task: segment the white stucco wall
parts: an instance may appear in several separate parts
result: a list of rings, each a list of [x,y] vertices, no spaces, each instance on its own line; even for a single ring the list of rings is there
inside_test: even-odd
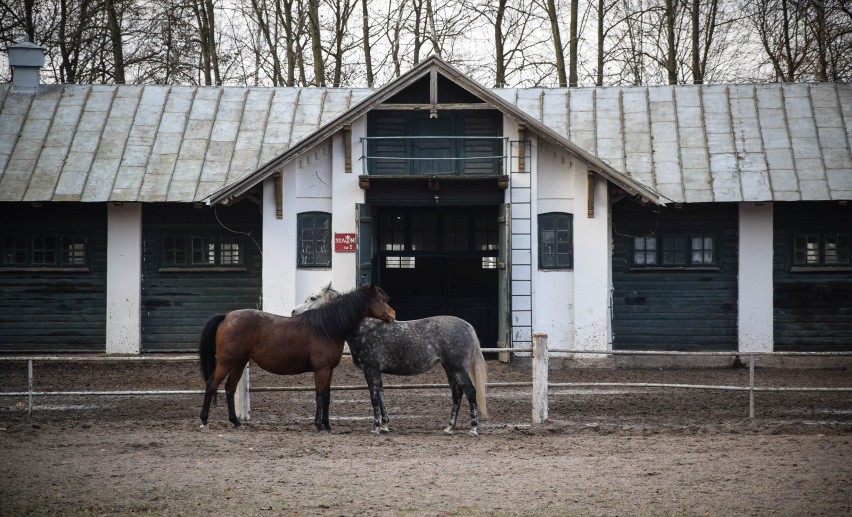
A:
[[[142,267],[142,203],[125,203],[118,205],[109,203],[107,213],[107,279],[106,354],[139,354],[141,347],[141,289]]]
[[[263,244],[262,289],[263,310],[277,314],[288,315],[295,305],[296,293],[295,281],[296,253],[294,245],[296,238],[296,196],[294,167],[290,163],[282,173],[283,207],[283,219],[276,218],[275,197],[275,181],[270,178],[263,182]]]
[[[295,161],[293,170],[296,180],[296,214],[314,211],[332,213],[332,226],[334,222],[332,200],[333,186],[332,163],[332,145],[331,140],[326,140],[304,154]],[[289,276],[295,279],[295,288],[293,306],[298,304],[315,291],[332,280],[332,268],[306,269],[297,269],[297,252],[296,248],[298,240],[296,235],[297,227],[297,217],[293,215],[292,224],[294,236],[291,241],[292,251],[294,258],[293,269]],[[332,267],[335,258],[332,251]],[[333,243],[329,242],[330,248]]]
[[[346,174],[345,167],[344,138],[342,133],[338,133],[333,139],[332,166],[332,187],[334,203],[332,210],[332,237],[337,233],[356,233],[356,204],[364,202],[365,193],[358,185],[358,178],[362,171],[360,139],[366,135],[366,117],[362,117],[351,125],[351,150],[352,172]],[[347,291],[356,287],[356,252],[336,252],[332,251],[332,262],[333,268],[330,279],[334,288],[339,291]],[[315,285],[313,291],[323,286]]]
[[[533,315],[533,331],[548,334],[548,347],[553,350],[566,350],[572,348],[574,339],[573,290],[574,274],[573,270],[542,270],[538,268],[538,234],[537,229],[533,233],[535,259],[533,266],[534,304],[536,310]],[[536,202],[537,215],[553,212],[574,213],[574,178],[573,160],[560,148],[541,142],[538,148],[538,155]]]
[[[757,204],[751,203],[740,203],[739,208],[739,261],[738,284],[739,299],[738,304],[738,349],[744,352],[769,352],[773,351],[773,210],[772,203]]]
[[[595,176],[594,199],[594,217],[587,217],[587,175],[585,169],[579,168],[573,178],[574,184],[576,213],[574,219],[574,249],[575,253],[574,270],[579,273],[574,275],[574,345],[577,350],[608,350],[611,346],[610,296],[612,283],[611,274],[611,257],[610,214],[607,187],[607,181]]]

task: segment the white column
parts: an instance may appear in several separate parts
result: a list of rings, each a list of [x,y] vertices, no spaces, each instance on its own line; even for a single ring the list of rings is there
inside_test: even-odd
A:
[[[575,329],[574,344],[577,349],[608,351],[611,333],[609,304],[611,280],[611,241],[609,231],[610,214],[607,197],[607,181],[595,176],[594,195],[594,217],[588,217],[587,198],[587,174],[575,174],[575,192],[577,193],[574,218],[574,319]]]
[[[126,203],[118,205],[109,203],[107,213],[107,276],[106,353],[119,354],[138,354],[141,349],[141,289],[142,267],[142,205],[138,203]]]
[[[263,237],[262,292],[262,310],[287,316],[295,305],[296,241],[296,204],[294,174],[282,173],[283,197],[283,219],[276,218],[275,181],[271,178],[263,181]]]
[[[753,203],[740,203],[739,208],[739,225],[738,318],[738,349],[742,352],[773,352],[773,204],[767,203],[758,205]]]
[[[352,172],[345,173],[345,159],[344,140],[342,132],[335,134],[332,139],[332,239],[336,233],[356,233],[356,204],[364,202],[365,193],[358,185],[358,177],[362,171],[361,146],[360,138],[366,135],[366,122],[364,117],[352,124],[351,144]],[[338,252],[332,251],[332,287],[341,292],[350,290],[356,287],[356,252]]]

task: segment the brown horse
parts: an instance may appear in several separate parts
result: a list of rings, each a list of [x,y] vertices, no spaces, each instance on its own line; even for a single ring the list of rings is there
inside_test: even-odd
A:
[[[295,317],[285,317],[250,309],[238,310],[213,316],[204,327],[199,345],[201,369],[206,385],[204,403],[200,416],[203,428],[207,426],[210,405],[222,381],[227,377],[225,388],[230,421],[238,428],[241,424],[235,413],[234,398],[236,387],[249,360],[253,360],[261,369],[284,376],[314,371],[316,398],[315,426],[320,430],[330,431],[329,418],[330,390],[333,369],[340,363],[345,339],[351,336],[365,317],[378,318],[385,321],[394,321],[396,312],[388,305],[388,297],[380,288],[370,285],[360,287],[339,297],[320,308]]]

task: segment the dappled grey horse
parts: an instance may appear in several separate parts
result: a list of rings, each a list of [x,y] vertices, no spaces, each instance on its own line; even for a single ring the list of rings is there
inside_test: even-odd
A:
[[[470,434],[477,434],[478,414],[487,419],[486,391],[487,373],[486,365],[475,330],[470,324],[459,318],[451,316],[437,316],[418,320],[386,323],[374,318],[365,318],[354,335],[347,339],[354,364],[363,371],[369,388],[374,415],[373,433],[388,432],[389,419],[384,405],[382,373],[407,376],[425,373],[440,363],[445,370],[452,393],[453,405],[449,422],[444,432],[451,433],[456,423],[462,397],[466,396],[470,404],[471,424]],[[310,296],[293,311],[294,315],[319,307],[340,295],[329,285]]]

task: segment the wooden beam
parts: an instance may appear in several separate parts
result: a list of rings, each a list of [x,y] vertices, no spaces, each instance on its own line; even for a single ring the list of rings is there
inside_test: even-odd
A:
[[[438,103],[434,104],[412,103],[395,103],[393,104],[382,104],[378,105],[373,109],[376,111],[390,110],[397,111],[415,111],[420,110],[424,111],[431,110],[433,107],[438,110],[488,110],[497,109],[487,103]]]
[[[344,173],[352,173],[352,133],[350,124],[346,124],[343,126],[344,154],[345,158],[344,163]]]
[[[526,128],[525,124],[519,124],[518,127],[519,151],[518,156],[518,172],[526,172],[526,158],[525,154],[526,150]]]
[[[431,106],[430,113],[430,118],[437,118],[438,89],[437,69],[433,67],[430,71],[430,102]]]
[[[277,172],[273,174],[274,186],[274,192],[276,212],[276,219],[283,219],[283,190],[282,177],[281,172]]]
[[[594,218],[594,210],[595,196],[594,192],[595,186],[595,173],[591,171],[587,171],[587,218]]]

